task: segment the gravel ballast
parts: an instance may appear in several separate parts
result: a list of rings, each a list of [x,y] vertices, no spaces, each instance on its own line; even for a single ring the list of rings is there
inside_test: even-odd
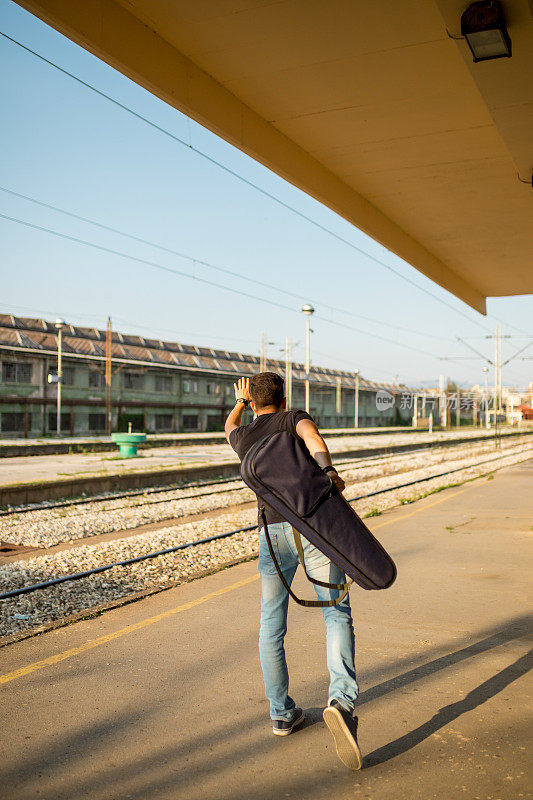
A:
[[[257,531],[252,531],[209,543],[204,544],[125,567],[116,567],[103,573],[0,602],[0,636],[42,624],[151,587],[180,581],[201,570],[216,567],[245,556],[253,557],[257,551]],[[145,554],[246,526],[255,523],[257,513],[255,508],[191,523],[186,523],[98,545],[81,545],[75,549],[0,566],[0,584],[5,591]],[[17,619],[16,614],[28,619]]]
[[[0,539],[10,544],[46,548],[58,544],[117,531],[134,529],[140,526],[231,507],[255,499],[251,491],[235,482],[228,482],[215,487],[192,487],[125,498],[107,499],[84,504],[50,509],[45,507],[23,513],[14,513],[0,518]],[[421,469],[420,477],[446,469],[446,465],[458,465],[462,459],[471,462],[483,460],[495,452],[493,444],[487,444],[457,446],[451,449],[385,456],[373,461],[357,460],[341,464],[339,470],[347,482],[362,484],[376,477],[376,489],[402,482],[405,472]],[[531,450],[531,444],[508,441],[505,446],[515,451]],[[388,480],[391,475],[397,475],[397,480]],[[381,477],[386,483],[380,483]]]
[[[254,494],[245,487],[233,491],[223,492],[223,487],[217,487],[214,494],[212,486],[204,489],[172,490],[168,495],[168,502],[161,502],[168,494],[140,495],[133,498],[99,501],[85,505],[51,509],[42,509],[0,518],[0,539],[13,544],[40,547],[49,547],[62,542],[75,540],[119,530],[126,530],[150,523],[183,517],[206,512],[254,500]],[[236,486],[228,483],[228,488]]]
[[[115,567],[104,573],[0,602],[0,637],[31,630],[87,609],[124,598],[144,590],[182,582],[204,570],[218,569],[231,562],[256,556],[258,544],[257,531],[253,530],[125,567]],[[89,545],[79,544],[74,548],[0,566],[0,586],[6,591],[174,546],[254,524],[256,517],[256,508],[241,509],[231,512],[224,509],[217,516],[174,525],[112,541]],[[357,502],[353,505],[360,516],[375,516],[388,509],[449,486],[491,473],[496,469],[518,463],[531,457],[531,447],[505,454],[497,461],[477,466],[470,466],[450,475],[432,479]],[[399,476],[392,475],[361,481],[362,467],[358,467],[359,482],[346,491],[346,497],[367,493],[410,479],[421,478],[438,470],[433,464]],[[462,465],[457,457],[442,466],[442,471]],[[499,454],[493,450],[480,456],[480,460]]]

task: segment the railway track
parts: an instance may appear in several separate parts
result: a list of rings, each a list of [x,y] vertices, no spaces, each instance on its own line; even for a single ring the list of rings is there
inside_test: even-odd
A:
[[[202,539],[198,539],[131,558],[121,560],[83,571],[65,575],[46,581],[17,588],[0,594],[0,600],[6,600],[68,582],[78,580],[102,573],[117,567],[124,567],[157,558],[161,556],[195,547],[257,529],[256,523],[236,529],[216,534]],[[487,464],[499,462],[515,455],[522,455],[523,451],[516,451],[510,452],[503,452],[496,456],[469,464],[463,464],[452,469],[407,481],[387,487],[348,498],[348,502],[352,503],[380,495],[397,491],[401,489],[423,483]]]
[[[190,483],[171,490],[166,487],[144,493],[132,492],[125,497],[85,498],[79,501],[12,510],[0,517],[0,559],[12,561],[20,554],[51,548],[67,543],[73,547],[88,541],[91,545],[96,537],[117,533],[117,538],[134,535],[136,529],[147,530],[147,526],[159,526],[167,520],[199,519],[220,510],[234,508],[252,501],[253,496],[239,478]],[[486,441],[464,444],[451,443],[448,447],[430,453],[424,448],[414,452],[343,459],[334,461],[348,485],[357,482],[375,480],[389,480],[395,475],[403,475],[414,470],[436,468],[437,464],[480,457],[491,449],[491,444]],[[513,446],[528,447],[528,443],[515,442],[506,444],[505,453]]]
[[[132,490],[126,492],[108,493],[86,497],[63,500],[52,502],[48,501],[0,510],[0,517],[8,517],[17,514],[23,514],[43,510],[52,510],[58,508],[66,508],[91,504],[125,498],[165,493],[175,490],[185,490],[189,488],[197,488],[242,481],[239,477],[234,478],[222,478],[209,481],[190,482],[183,484],[171,484],[164,487],[156,487]],[[155,500],[148,502],[156,503],[160,501]]]
[[[186,491],[188,489],[200,489],[204,487],[225,485],[239,483],[237,487],[172,498],[147,499],[145,503],[136,505],[157,505],[176,499],[192,499],[196,497],[213,495],[231,491],[238,491],[244,486],[240,477],[236,477],[167,485],[166,486],[107,493],[93,496],[54,501],[44,501],[0,510],[0,518],[7,518],[17,515],[22,515],[34,512],[93,505],[98,503],[111,502],[120,499],[142,497]],[[393,459],[401,457],[408,459],[422,452],[433,451],[434,448],[444,452],[471,447],[484,448],[490,447],[492,442],[500,442],[500,437],[494,436],[479,440],[473,439],[471,443],[463,441],[443,441],[423,444],[406,452],[402,445],[389,447],[387,454],[379,453],[375,455],[342,458],[343,453],[333,453],[332,458],[337,467],[355,467],[359,462],[362,466],[373,462],[388,463]],[[102,511],[115,511],[132,506],[124,505],[106,509],[98,509]],[[526,437],[531,434],[513,434]]]

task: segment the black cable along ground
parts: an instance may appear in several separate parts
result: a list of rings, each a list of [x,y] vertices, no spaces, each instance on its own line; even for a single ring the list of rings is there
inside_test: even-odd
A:
[[[125,566],[161,556],[167,554],[225,538],[239,533],[251,531],[257,529],[257,524],[241,528],[183,544],[137,557],[116,562],[86,571],[72,574],[0,594],[0,600],[8,599],[35,591],[45,589],[72,580],[77,580],[97,574],[119,566]],[[379,494],[392,491],[426,481],[502,459],[517,453],[510,453],[505,455],[503,454],[494,458],[473,464],[463,466],[441,473],[372,492],[349,499],[349,503]]]
[[[206,543],[231,536],[241,532],[246,532],[258,527],[255,525],[251,525],[246,527],[199,540],[182,544],[169,548],[144,555],[124,560],[82,572],[64,576],[9,592],[0,594],[0,600],[9,598],[46,588],[72,580],[76,580],[91,576],[108,570],[118,566],[126,566],[198,545]]]
[[[495,436],[490,438],[474,439],[470,442],[466,441],[448,441],[432,442],[414,449],[405,451],[399,450],[388,453],[382,453],[372,456],[348,458],[344,460],[335,461],[334,465],[345,468],[349,468],[349,465],[361,462],[361,468],[366,462],[389,458],[397,458],[403,455],[407,457],[429,450],[443,448],[442,452],[449,452],[452,448],[469,447],[480,445],[489,447],[496,438]],[[523,434],[514,433],[512,434],[507,434],[506,438],[509,438]],[[334,458],[335,453],[331,454]],[[521,433],[528,435],[524,432]]]
[[[470,465],[459,467],[440,473],[428,477],[420,478],[392,487],[378,490],[365,494],[351,498],[347,501],[350,503],[359,500],[371,497],[397,489],[406,487],[448,475],[460,471],[488,463],[518,454],[516,453],[508,453]]]

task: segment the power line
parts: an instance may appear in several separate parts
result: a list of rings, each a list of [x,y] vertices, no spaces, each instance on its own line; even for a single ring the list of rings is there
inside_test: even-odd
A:
[[[0,35],[41,60],[79,83],[151,127],[175,141],[255,190],[277,203],[322,231],[328,234],[370,260],[380,265],[408,283],[467,319],[470,322],[486,330],[485,326],[471,318],[467,314],[418,284],[382,260],[365,251],[344,237],[328,228],[266,190],[216,159],[135,111],[82,79],[13,38],[0,31]]]
[[[325,357],[331,361],[349,365],[352,369],[356,366],[362,366],[367,367],[367,365],[358,358],[352,359],[351,360],[327,353],[313,347],[312,353]],[[390,371],[380,369],[376,369],[373,365],[368,367],[369,372],[380,374],[387,377],[388,380],[391,375]]]
[[[527,336],[531,336],[528,334],[522,329],[506,321],[501,320],[500,318],[491,313],[488,315],[498,322],[502,323],[501,324],[511,328]]]
[[[89,314],[78,312],[72,312],[72,309],[68,314],[57,309],[52,310],[25,306],[17,304],[5,303],[2,300],[1,304],[2,308],[15,308],[23,311],[34,312],[41,314],[65,316],[69,316],[72,314],[77,317],[90,319],[99,318],[106,319],[107,315],[97,312]]]
[[[76,237],[66,234],[0,213],[0,218],[20,224],[26,227],[53,235],[66,240],[75,242],[110,254],[119,256],[166,272],[193,280],[243,296],[271,305],[294,312],[294,308],[272,300],[268,300],[255,295],[202,278],[146,259],[144,259]]]
[[[22,225],[28,228],[53,235],[62,239],[84,245],[109,254],[121,257],[152,268],[200,282],[213,287],[223,290],[295,313],[300,313],[293,307],[249,293],[203,278],[145,259],[135,256],[76,237],[0,213],[0,218]],[[401,342],[397,340],[392,339],[351,326],[344,323],[316,315],[317,318],[325,322],[369,336],[422,354],[431,358],[437,358],[434,354]]]
[[[187,336],[207,339],[211,341],[212,337],[203,333],[196,333],[188,331],[179,331],[162,327],[156,326],[156,330],[171,334],[175,336]],[[153,334],[154,326],[147,326],[113,315],[113,319],[121,323],[143,330],[151,331]],[[224,337],[229,341],[251,344],[251,343],[256,344],[256,339],[246,339],[238,337]],[[213,347],[212,349],[224,350],[228,348],[218,347]]]
[[[48,203],[10,189],[6,187],[0,186],[0,191],[25,200],[99,228],[119,235],[190,261],[198,265],[213,269],[260,286],[291,296],[300,300],[304,299],[304,295],[291,292],[250,277],[245,274],[233,271],[160,244],[119,229]]]
[[[68,313],[57,309],[52,310],[25,306],[17,304],[5,303],[2,301],[1,308],[13,308],[31,312],[35,312],[40,314],[62,316],[68,318],[87,318],[92,320],[100,318],[107,320],[109,315],[98,312],[93,312],[89,314],[76,311],[69,309]],[[179,331],[158,326],[155,326],[155,330],[170,333],[175,336],[186,336],[208,339],[212,338],[204,333],[200,333],[188,331]],[[127,325],[154,333],[154,326],[148,326],[113,315],[113,320]],[[224,338],[228,341],[251,343],[255,343],[255,339],[248,339],[228,336]],[[215,347],[212,349],[228,349],[221,347]],[[94,325],[84,327],[94,328]],[[153,334],[150,338],[154,338]]]
[[[314,317],[324,322],[331,324],[359,333],[390,343],[395,341],[375,333],[371,333],[362,329],[340,322],[336,320],[331,320],[316,313],[315,312]],[[413,346],[402,343],[401,346],[415,352],[425,355],[431,355],[432,358],[438,358],[433,354],[429,354],[429,352]],[[401,343],[396,342],[397,344]]]
[[[301,302],[304,299],[308,299],[304,295],[295,293],[261,281],[243,274],[211,263],[130,233],[48,203],[15,191],[0,185],[0,191],[83,222],[149,246],[190,261],[194,264],[206,267],[257,285],[297,299]],[[322,303],[324,307],[336,312],[375,323],[394,329],[443,341],[449,341],[449,339],[386,322],[382,320],[355,313],[341,308]]]

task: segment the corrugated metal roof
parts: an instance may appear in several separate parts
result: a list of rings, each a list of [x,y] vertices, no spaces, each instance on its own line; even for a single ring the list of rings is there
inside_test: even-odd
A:
[[[124,359],[151,365],[157,364],[213,371],[224,371],[234,373],[254,374],[258,370],[259,356],[146,338],[141,336],[113,331],[112,340],[112,355],[114,359]],[[0,345],[53,352],[57,352],[57,332],[54,323],[43,319],[18,317],[7,314],[0,314]],[[106,330],[67,325],[63,329],[63,349],[66,354],[75,354],[80,356],[105,357],[105,350],[102,345],[106,338]],[[312,382],[336,386],[340,377],[342,387],[354,389],[356,373],[317,366],[311,366]],[[389,384],[371,382],[359,376],[359,388],[394,388]],[[293,362],[293,378],[300,381],[305,380],[305,365]],[[285,374],[284,360],[268,359],[268,367]]]

